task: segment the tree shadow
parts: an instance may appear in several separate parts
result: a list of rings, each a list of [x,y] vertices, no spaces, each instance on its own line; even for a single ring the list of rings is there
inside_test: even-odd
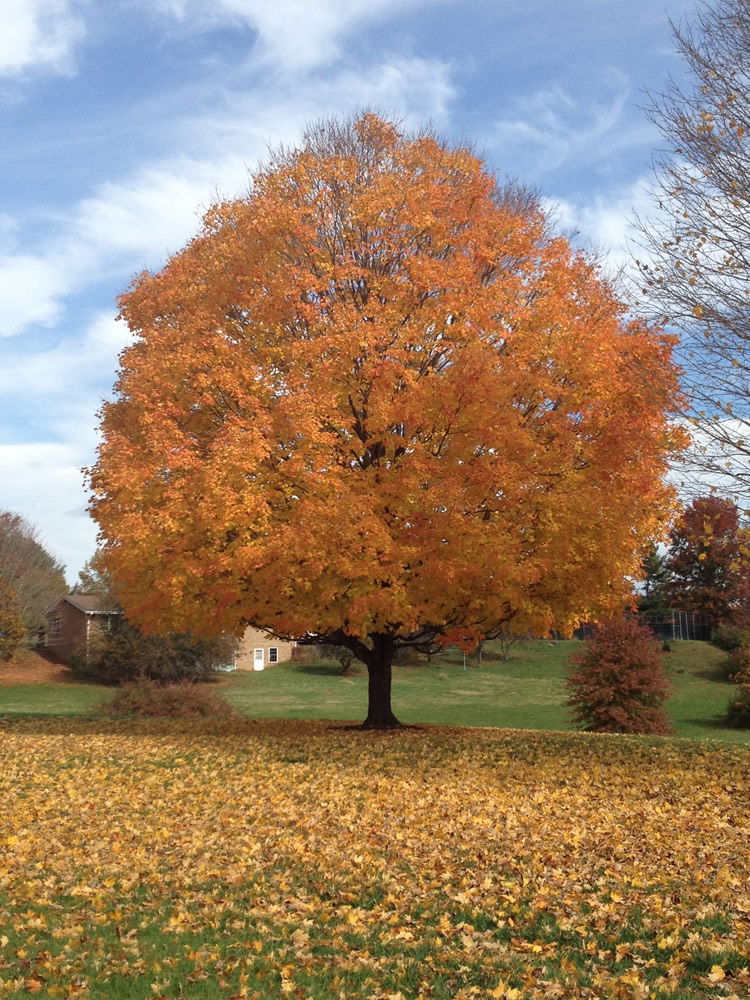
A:
[[[702,730],[708,730],[737,731],[739,727],[733,726],[729,723],[724,715],[717,716],[696,718],[685,718],[679,719],[682,723],[696,727]]]
[[[723,666],[713,666],[692,671],[694,677],[714,682],[725,683],[729,686],[731,686],[725,674]]]
[[[342,676],[342,669],[339,664],[319,663],[302,663],[294,666],[294,670],[301,673],[318,676]]]
[[[0,734],[58,735],[69,736],[114,735],[132,738],[136,741],[144,736],[168,736],[176,741],[188,741],[195,737],[209,736],[217,739],[241,736],[258,728],[263,721],[239,714],[228,717],[194,717],[188,718],[152,717],[148,718],[99,716],[92,713],[66,716],[52,716],[39,713],[15,713],[0,716]]]

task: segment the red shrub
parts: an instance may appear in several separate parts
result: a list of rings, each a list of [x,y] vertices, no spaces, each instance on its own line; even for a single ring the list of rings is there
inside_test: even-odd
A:
[[[146,678],[134,683],[123,684],[112,697],[99,706],[98,713],[107,716],[161,717],[182,718],[205,717],[228,717],[234,715],[235,711],[226,700],[204,685],[198,685],[185,682],[164,686]]]
[[[574,668],[566,683],[570,692],[567,703],[573,710],[573,721],[591,732],[667,734],[671,728],[662,706],[670,692],[661,650],[652,632],[630,618],[602,623],[593,638],[587,642],[583,652],[571,658]]]

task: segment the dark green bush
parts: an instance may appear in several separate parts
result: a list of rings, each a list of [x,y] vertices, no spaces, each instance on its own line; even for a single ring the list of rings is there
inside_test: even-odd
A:
[[[745,729],[750,728],[750,684],[746,683],[740,685],[732,700],[728,706],[726,720],[729,725],[735,728]]]
[[[736,650],[742,646],[750,644],[750,631],[734,626],[722,626],[713,633],[712,640],[712,644],[725,651],[730,652]]]
[[[98,714],[108,716],[187,718],[204,717],[225,717],[235,715],[235,709],[213,690],[188,682],[173,684],[160,684],[147,678],[136,682],[123,684],[114,695],[99,707]]]
[[[228,637],[211,640],[196,640],[190,636],[173,634],[167,636],[145,635],[126,620],[109,634],[102,635],[87,660],[79,657],[71,665],[74,675],[79,679],[106,684],[123,684],[144,679],[167,685],[185,681],[195,683],[215,680],[218,668],[233,660],[234,640]]]

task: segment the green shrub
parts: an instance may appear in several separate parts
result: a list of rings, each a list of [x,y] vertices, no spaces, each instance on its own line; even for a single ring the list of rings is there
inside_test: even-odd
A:
[[[744,683],[739,686],[732,700],[728,706],[726,720],[729,725],[735,728],[745,729],[750,728],[750,683]]]
[[[571,658],[574,669],[566,682],[570,693],[567,703],[573,710],[573,721],[591,732],[666,734],[672,730],[662,706],[669,693],[662,652],[653,633],[632,618],[601,623],[593,638],[587,641],[583,652]]]
[[[78,679],[107,684],[124,684],[145,679],[167,685],[185,681],[195,683],[216,680],[216,669],[232,659],[234,640],[230,638],[210,640],[197,640],[187,635],[173,634],[165,636],[145,635],[125,620],[109,634],[100,636],[95,648],[86,661],[82,656],[70,663],[74,674]]]
[[[213,690],[188,682],[164,685],[146,679],[135,682],[123,684],[112,696],[99,707],[98,714],[108,716],[162,717],[175,718],[214,717],[226,717],[236,714],[235,709],[222,697]]]
[[[730,652],[736,650],[742,646],[750,644],[750,631],[745,629],[734,626],[722,626],[713,633],[712,640],[712,644],[725,651]]]

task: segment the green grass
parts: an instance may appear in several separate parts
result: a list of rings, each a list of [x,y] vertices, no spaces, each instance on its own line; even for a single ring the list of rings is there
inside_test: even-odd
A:
[[[564,705],[563,680],[566,672],[565,659],[570,649],[577,648],[575,643],[548,644],[540,642],[514,648],[511,660],[505,664],[496,659],[490,643],[489,655],[481,666],[468,656],[464,670],[463,654],[451,649],[429,665],[394,667],[393,700],[394,711],[403,722],[557,730],[569,728]],[[238,709],[255,717],[278,718],[327,718],[339,720],[355,720],[365,715],[367,696],[367,680],[365,668],[355,662],[351,676],[341,677],[338,664],[286,664],[258,673],[237,673],[229,678],[224,694]]]
[[[0,715],[84,716],[90,713],[103,699],[109,690],[99,685],[68,682],[43,684],[20,684],[0,686]]]
[[[542,730],[572,730],[564,700],[568,657],[582,647],[576,641],[536,641],[514,647],[509,662],[501,663],[491,642],[482,665],[467,656],[465,665],[461,652],[449,650],[430,665],[394,667],[393,708],[402,722]],[[256,718],[326,718],[334,720],[356,720],[364,717],[367,697],[367,680],[364,668],[358,666],[351,677],[340,677],[338,664],[283,664],[263,672],[234,674],[227,680],[223,694],[241,711]],[[706,642],[675,641],[667,658],[674,693],[667,707],[678,736],[750,743],[750,732],[726,728],[721,721],[734,688],[722,678],[720,666],[726,654]]]
[[[510,662],[501,663],[495,645],[489,642],[483,664],[454,650],[447,651],[430,664],[394,668],[393,709],[404,723],[567,731],[572,728],[564,702],[568,657],[582,646],[574,641],[536,641],[512,647]],[[366,712],[367,684],[365,668],[355,662],[350,676],[341,677],[338,664],[282,664],[262,672],[239,672],[222,679],[220,690],[238,710],[254,718],[361,720]],[[705,642],[677,641],[667,657],[674,694],[667,705],[677,736],[742,743],[750,742],[750,732],[728,728],[721,723],[734,688],[723,679],[720,666],[726,654]],[[56,684],[0,687],[0,715],[86,715],[109,693],[107,689],[89,684],[60,683]]]

